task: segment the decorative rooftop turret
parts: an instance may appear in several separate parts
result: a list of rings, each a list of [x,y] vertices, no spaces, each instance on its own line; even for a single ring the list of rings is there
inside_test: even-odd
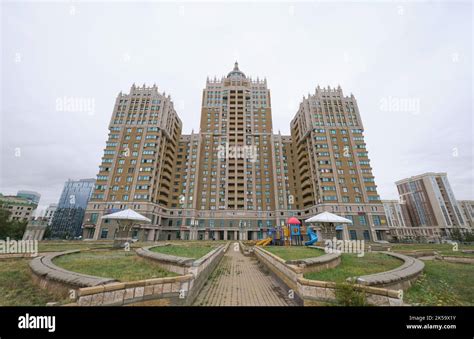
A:
[[[246,78],[245,74],[241,71],[240,71],[238,66],[238,62],[236,61],[234,65],[234,69],[232,71],[228,73],[227,78],[231,78],[229,77],[236,78]]]

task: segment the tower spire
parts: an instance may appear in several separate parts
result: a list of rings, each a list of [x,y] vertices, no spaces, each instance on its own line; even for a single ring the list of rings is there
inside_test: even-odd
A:
[[[244,73],[240,71],[237,60],[235,61],[233,70],[226,76],[229,77],[232,75],[240,76],[241,77],[245,78],[245,77]]]

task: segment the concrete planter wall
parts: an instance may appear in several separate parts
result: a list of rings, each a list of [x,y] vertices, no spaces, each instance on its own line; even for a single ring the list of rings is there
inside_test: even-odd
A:
[[[249,256],[253,255],[253,247],[245,244],[241,241],[239,241],[239,248],[241,252],[244,256]]]
[[[296,290],[298,278],[302,278],[304,273],[311,272],[318,272],[322,270],[335,267],[339,265],[341,260],[341,254],[337,253],[332,253],[317,257],[298,260],[290,260],[286,261],[275,255],[259,247],[254,247],[253,252],[259,261],[263,263],[287,285],[292,289]],[[318,246],[313,248],[321,249]]]
[[[184,275],[189,273],[190,267],[192,267],[193,263],[195,259],[181,257],[149,251],[150,249],[158,246],[148,246],[150,247],[141,248],[136,250],[137,255],[152,260],[162,268],[171,272]]]
[[[404,290],[408,289],[423,271],[424,267],[424,263],[418,259],[398,253],[390,252],[380,252],[404,261],[403,264],[395,269],[375,274],[358,277],[355,281],[359,284],[369,286],[382,287],[397,290],[401,289]]]
[[[448,262],[455,263],[470,264],[474,264],[474,255],[473,257],[453,256],[446,256],[440,255],[435,257],[437,258],[435,259]]]
[[[299,267],[295,265],[287,264],[284,260],[277,256],[267,251],[262,248],[256,246],[253,250],[254,255],[256,256],[258,260],[262,263],[280,279],[290,288],[297,292],[297,279],[303,276],[303,268]]]
[[[411,251],[395,250],[396,253],[400,253],[400,254],[416,258],[425,257],[434,256],[438,253],[436,251],[432,250],[415,250]]]
[[[150,300],[161,299],[163,305],[191,305],[202,287],[228,248],[229,243],[216,248],[198,260],[175,257],[168,262],[169,266],[177,270],[183,268],[185,273],[176,277],[169,277],[127,282],[118,282],[114,279],[91,276],[65,270],[53,264],[52,261],[55,257],[80,252],[80,250],[49,254],[37,257],[30,262],[33,279],[41,288],[47,289],[63,297],[69,296],[72,289],[76,291],[75,305],[84,306],[114,306],[139,303]]]
[[[389,244],[382,244],[372,243],[370,244],[369,244],[367,249],[369,253],[370,252],[386,251],[390,251],[391,249],[391,245]]]
[[[79,289],[78,294],[77,305],[82,306],[117,306],[131,304],[139,304],[147,301],[160,299],[162,306],[173,305],[191,305],[194,301],[204,284],[221,259],[228,248],[229,243],[216,248],[199,259],[195,260],[187,258],[183,258],[175,257],[165,264],[177,270],[184,269],[185,274],[175,277],[160,278],[120,283],[114,283],[101,286],[85,288]],[[147,256],[147,251],[142,251],[144,257],[153,260],[153,256]],[[159,262],[163,263],[163,257],[159,256]],[[152,254],[156,253],[148,251]]]
[[[203,269],[208,265],[210,259],[213,258],[215,253],[220,252],[225,247],[229,245],[227,244],[225,245],[221,245],[212,250],[202,257],[198,259],[195,259],[170,255],[151,251],[151,249],[158,246],[152,246],[141,248],[136,250],[137,255],[152,260],[162,268],[175,273],[184,275],[192,273],[196,275]]]
[[[336,253],[325,256],[303,260],[296,260],[287,262],[271,253],[259,247],[254,247],[254,255],[271,271],[277,275],[285,284],[295,291],[305,304],[309,305],[313,301],[335,301],[335,296],[336,284],[332,282],[310,280],[302,277],[308,266],[299,266],[293,264],[301,264],[307,261],[315,265],[313,269],[317,269],[321,270],[330,265],[338,266],[340,259],[340,254],[335,257]],[[364,291],[366,295],[367,302],[372,305],[384,305],[389,306],[398,305],[402,305],[403,301],[399,298],[400,290],[404,290],[411,286],[412,282],[422,273],[424,266],[423,262],[414,258],[391,252],[382,252],[382,253],[393,256],[404,261],[402,265],[396,269],[372,275],[362,276],[355,279],[347,279],[356,281],[355,288]]]
[[[82,288],[78,290],[78,297],[76,302],[78,306],[119,306],[147,301],[157,299],[162,299],[162,305],[181,305],[186,304],[187,296],[193,287],[194,276],[190,274],[181,276],[151,279],[121,283],[114,283],[93,287]]]
[[[304,300],[304,305],[309,306],[315,301],[319,301],[334,302],[336,299],[336,283],[332,282],[310,280],[302,278],[298,279],[297,289],[299,296]],[[399,306],[403,305],[403,300],[399,298],[399,291],[389,289],[372,287],[360,285],[354,285],[354,288],[365,293],[366,301],[369,305],[380,306]]]
[[[32,258],[36,257],[32,254],[30,253],[9,253],[5,254],[0,254],[0,260],[3,259],[9,259],[26,258]]]
[[[318,272],[327,269],[336,267],[340,264],[341,260],[341,253],[327,253],[327,254],[317,257],[295,260],[290,260],[286,261],[286,265],[287,264],[295,265],[303,270],[303,274],[310,272]],[[324,247],[312,246],[308,247],[324,251]]]
[[[53,264],[52,260],[57,257],[80,252],[80,250],[75,250],[57,253],[52,253],[36,257],[28,263],[32,273],[33,281],[38,284],[41,288],[49,290],[62,297],[65,297],[69,295],[71,290],[78,290],[79,288],[97,286],[115,282],[116,280],[109,278],[99,277],[87,275],[75,272],[68,271]]]

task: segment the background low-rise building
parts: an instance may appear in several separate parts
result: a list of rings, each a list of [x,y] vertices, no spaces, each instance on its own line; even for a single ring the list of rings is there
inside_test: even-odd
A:
[[[38,192],[25,190],[22,190],[18,191],[16,196],[22,198],[29,200],[38,205],[40,200],[41,196]]]
[[[22,240],[36,240],[40,241],[44,239],[43,238],[47,229],[48,225],[48,219],[40,217],[29,221],[26,227]]]
[[[91,195],[95,183],[95,179],[82,179],[78,180],[68,180],[65,184],[50,225],[50,238],[72,238],[82,236],[82,224],[86,207]]]
[[[43,218],[47,220],[48,226],[50,226],[52,222],[54,215],[58,207],[58,205],[57,203],[53,203],[48,206],[44,214],[44,216]]]
[[[34,200],[25,197],[11,196],[5,196],[0,193],[0,207],[10,212],[11,213],[9,219],[17,221],[28,221],[34,218],[34,213],[38,205]]]

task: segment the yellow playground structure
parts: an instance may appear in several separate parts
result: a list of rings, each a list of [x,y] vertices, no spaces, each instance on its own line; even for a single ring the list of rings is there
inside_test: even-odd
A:
[[[256,245],[261,246],[266,246],[270,243],[271,243],[273,239],[270,237],[268,238],[266,238],[261,240],[256,243]]]

